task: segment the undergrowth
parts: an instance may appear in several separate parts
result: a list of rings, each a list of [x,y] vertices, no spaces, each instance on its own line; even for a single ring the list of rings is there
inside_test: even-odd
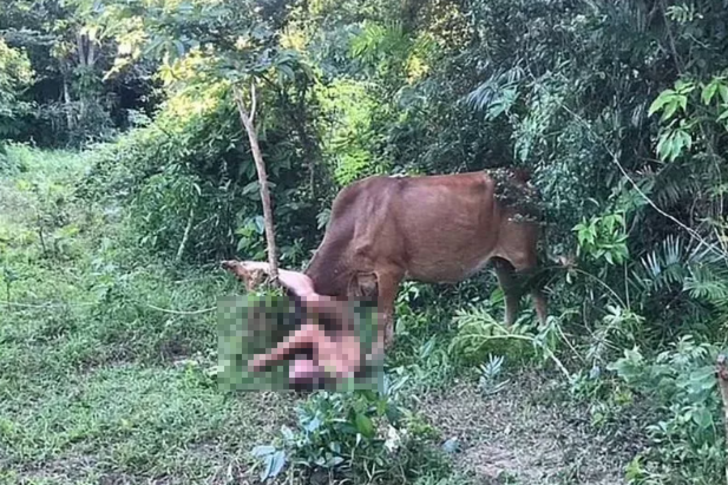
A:
[[[242,443],[255,441],[286,413],[285,396],[268,403],[264,416],[252,396],[235,399],[218,392],[211,370],[216,363],[215,305],[217,296],[236,288],[222,272],[178,267],[135,251],[125,231],[124,218],[112,207],[97,207],[76,195],[77,184],[86,167],[85,154],[38,152],[22,146],[9,148],[9,158],[17,169],[0,183],[0,287],[0,471],[0,483],[96,483],[100,480],[125,476],[134,481],[170,475],[180,483],[209,478],[229,467],[242,475],[246,469],[248,446],[238,453]]]

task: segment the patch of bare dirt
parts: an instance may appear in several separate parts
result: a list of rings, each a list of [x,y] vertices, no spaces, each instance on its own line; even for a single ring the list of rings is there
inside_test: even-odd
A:
[[[422,411],[431,424],[441,430],[444,439],[457,440],[458,444],[454,459],[458,468],[476,475],[480,484],[510,483],[536,485],[576,484],[601,485],[619,485],[624,483],[624,467],[632,455],[628,445],[597,434],[589,425],[587,410],[555,396],[557,389],[555,384],[533,375],[519,375],[512,378],[507,388],[494,395],[484,396],[475,383],[459,383],[440,396],[431,396],[424,401]]]

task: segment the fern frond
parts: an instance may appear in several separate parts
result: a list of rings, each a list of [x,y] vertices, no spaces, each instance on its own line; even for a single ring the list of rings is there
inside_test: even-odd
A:
[[[703,191],[702,183],[689,174],[680,174],[681,176],[676,176],[662,181],[655,186],[654,193],[654,197],[657,204],[661,207],[673,207],[688,198],[694,198]]]
[[[686,274],[685,268],[690,258],[690,252],[686,250],[684,242],[679,236],[670,235],[651,252],[644,255],[640,260],[640,269],[633,272],[633,280],[644,290],[651,292],[660,292],[676,285],[682,285]]]
[[[711,303],[723,304],[728,298],[728,278],[719,271],[715,271],[710,265],[704,264],[698,264],[689,266],[689,276],[684,280],[683,290],[688,292],[691,297],[700,300],[704,300]]]
[[[507,70],[497,71],[485,81],[479,85],[463,99],[464,103],[477,111],[486,112],[495,104],[511,103],[515,100],[515,96],[517,89],[519,83],[523,77],[524,71],[520,66],[515,66]]]

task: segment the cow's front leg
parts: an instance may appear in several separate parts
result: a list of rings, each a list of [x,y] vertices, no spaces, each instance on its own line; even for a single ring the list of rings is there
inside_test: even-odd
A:
[[[545,325],[547,320],[547,301],[543,291],[540,284],[531,290],[531,294],[537,314],[538,318],[542,325]]]
[[[390,349],[393,341],[393,320],[392,313],[388,313],[378,310],[376,323],[377,325],[375,341],[372,343],[371,352],[367,359],[370,360],[374,360],[384,356],[385,352]]]
[[[535,307],[538,319],[542,325],[546,323],[547,315],[547,302],[542,288],[543,284],[542,277],[538,275],[534,256],[530,258],[514,258],[515,263],[500,258],[494,259],[494,265],[499,282],[505,294],[506,312],[506,325],[510,326],[515,322],[519,310],[520,300],[526,290],[530,289],[531,296]]]
[[[383,345],[384,350],[390,349],[394,339],[394,305],[395,301],[403,275],[402,271],[396,270],[377,271],[378,288],[379,292],[378,301],[379,316],[383,321],[379,322],[379,337]]]

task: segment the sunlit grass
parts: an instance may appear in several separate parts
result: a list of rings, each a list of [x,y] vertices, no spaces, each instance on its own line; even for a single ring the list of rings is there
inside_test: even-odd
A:
[[[169,266],[150,257],[142,259],[129,245],[123,222],[107,220],[75,194],[87,166],[86,154],[61,151],[48,152],[13,144],[8,151],[11,167],[0,181],[0,483],[98,483],[123,477],[134,482],[168,476],[177,483],[191,483],[200,479],[223,484],[229,471],[241,476],[248,470],[250,449],[257,441],[270,436],[290,409],[285,394],[266,398],[252,394],[237,396],[219,391],[210,371],[216,363],[215,307],[217,296],[233,290],[232,281],[221,272]]]

